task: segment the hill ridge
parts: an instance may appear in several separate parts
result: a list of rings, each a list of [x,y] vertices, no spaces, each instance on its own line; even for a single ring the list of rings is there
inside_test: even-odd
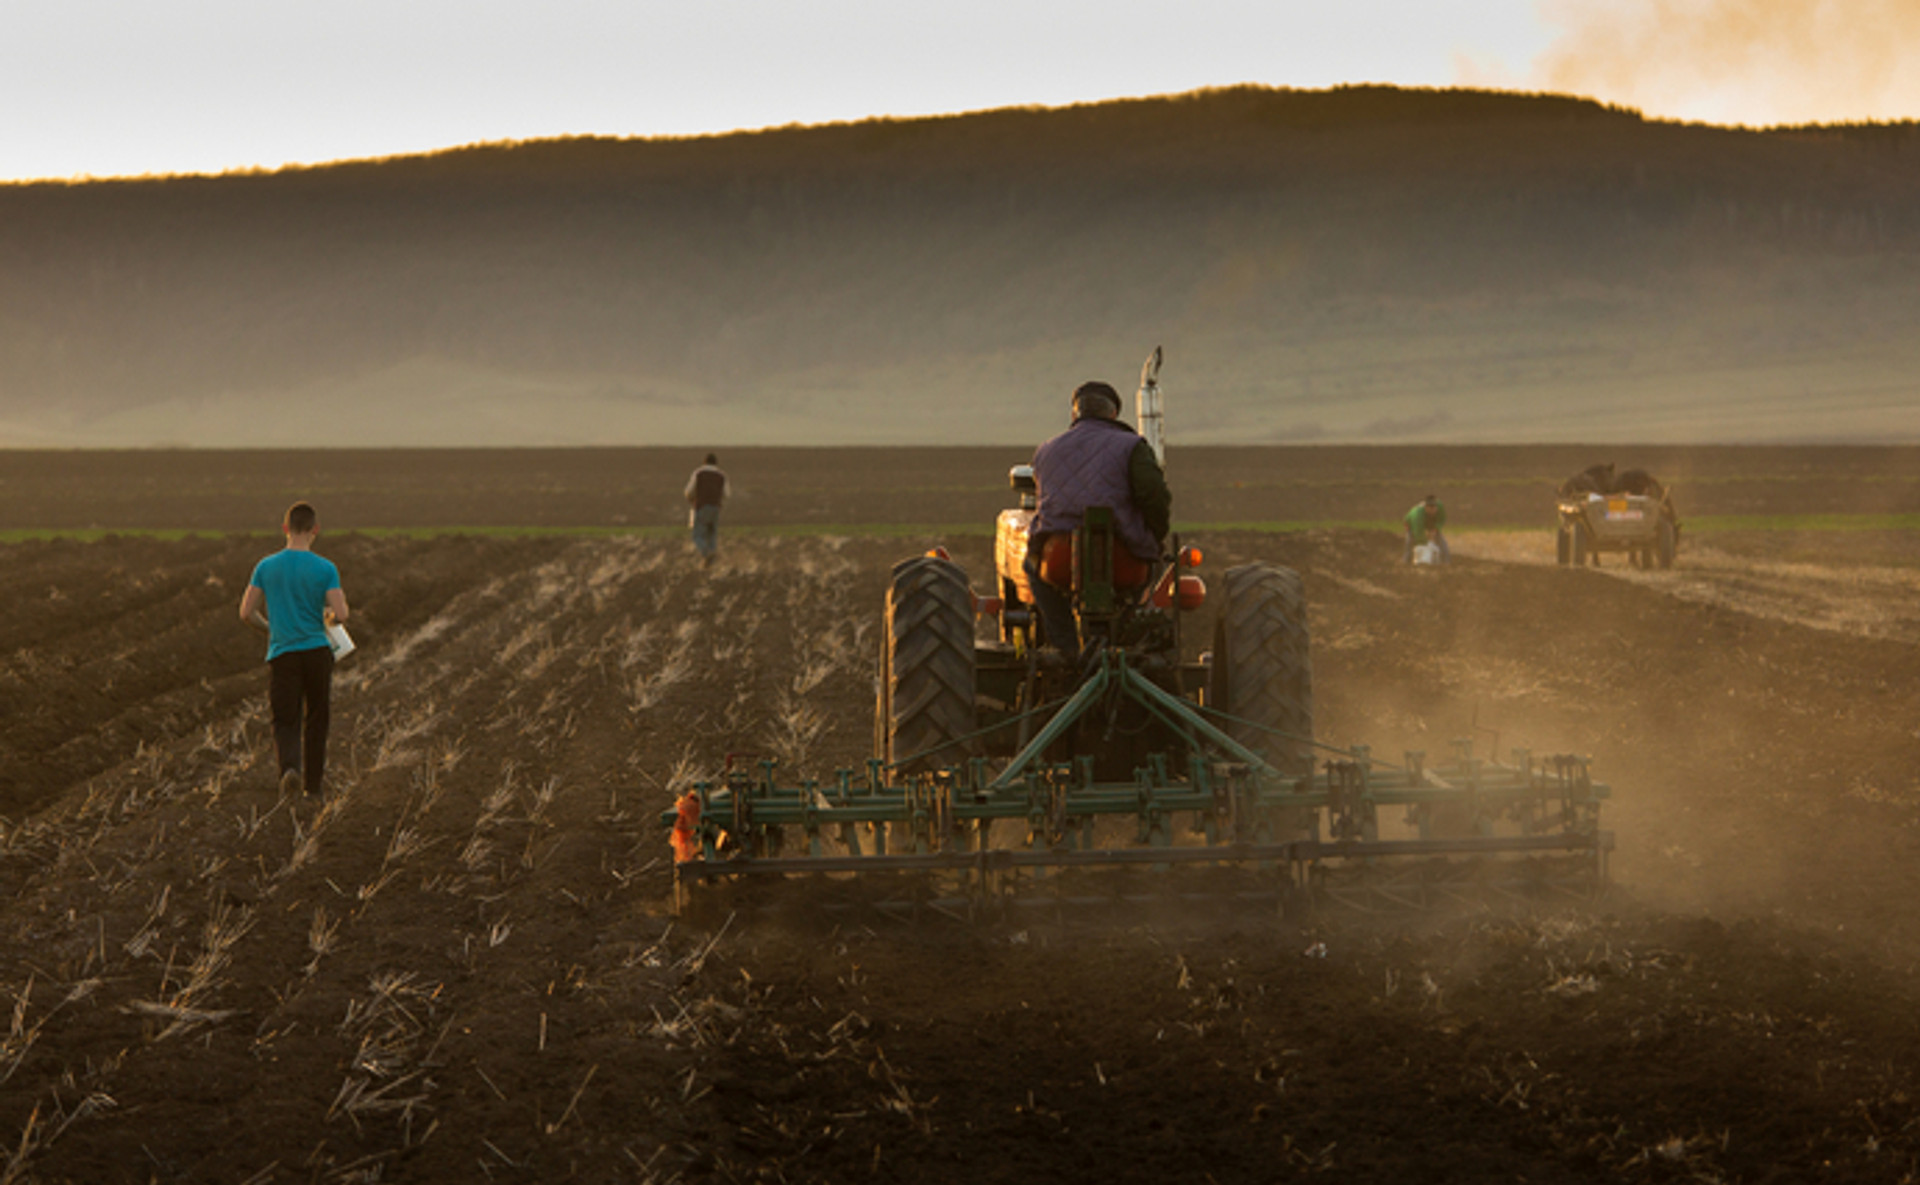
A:
[[[1920,237],[1920,138],[1912,124],[1755,131],[1669,123],[1572,97],[1358,86],[1318,92],[1231,87],[1153,99],[787,128],[666,141],[587,137],[510,143],[266,173],[0,188],[0,446],[669,444],[719,440],[769,444],[1010,443],[1058,423],[1057,394],[1092,374],[1124,382],[1152,346],[1165,344],[1188,438],[1209,442],[1636,439],[1725,442],[1920,439],[1909,317]]]

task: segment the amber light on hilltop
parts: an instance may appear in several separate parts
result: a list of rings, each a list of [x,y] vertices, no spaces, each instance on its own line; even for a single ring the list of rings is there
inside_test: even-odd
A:
[[[1748,126],[1819,121],[1897,118],[1920,100],[1909,65],[1920,52],[1920,7],[1907,0],[1857,0],[1843,5],[1824,0],[1555,0],[1551,13],[1567,32],[1536,66],[1536,75],[1549,89],[1597,96],[1662,115],[1706,114],[1711,119],[1731,118]]]

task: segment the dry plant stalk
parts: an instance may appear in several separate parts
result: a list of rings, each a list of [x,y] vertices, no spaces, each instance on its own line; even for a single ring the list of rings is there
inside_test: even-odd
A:
[[[824,713],[806,701],[783,692],[779,698],[775,716],[768,730],[768,744],[782,763],[790,767],[802,767],[814,744],[828,727],[828,720]]]
[[[11,1078],[38,1037],[45,1020],[30,1027],[26,1025],[26,1018],[36,977],[30,972],[26,983],[15,996],[9,1033],[4,1042],[0,1042],[0,1059],[5,1059],[5,1069],[0,1074],[0,1085]]]
[[[597,1063],[590,1067],[583,1079],[572,1095],[567,1106],[559,1118],[545,1126],[546,1135],[554,1135],[573,1114],[581,1097],[597,1072],[598,1067]]]
[[[794,676],[791,683],[792,693],[798,696],[805,696],[825,682],[837,670],[837,664],[830,658],[815,655],[806,659]]]
[[[24,1179],[30,1157],[41,1146],[40,1135],[40,1106],[36,1103],[23,1126],[19,1142],[6,1164],[0,1167],[0,1185],[11,1185]]]
[[[557,794],[560,783],[560,776],[556,775],[549,778],[534,792],[526,820],[530,825],[543,826],[547,824],[546,816]]]
[[[635,679],[630,689],[630,711],[637,714],[653,707],[661,701],[669,689],[686,681],[696,668],[690,653],[690,643],[683,640],[650,675],[642,675]]]
[[[676,798],[698,781],[710,780],[709,775],[698,764],[693,754],[691,742],[671,768],[665,786],[666,792]]]
[[[185,969],[183,981],[170,997],[157,1001],[135,1001],[128,1008],[138,1013],[167,1019],[171,1022],[155,1039],[163,1040],[205,1024],[216,1023],[234,1014],[229,1010],[209,1010],[197,1006],[198,999],[218,987],[220,974],[231,961],[231,950],[252,928],[256,920],[252,908],[235,906],[222,902],[211,911],[203,928],[201,950]],[[173,973],[170,967],[163,975],[161,989],[164,995]]]
[[[652,651],[657,627],[654,621],[648,620],[636,628],[630,622],[624,623],[624,633],[618,636],[616,664],[624,675],[646,662]]]
[[[372,769],[377,770],[409,764],[419,759],[417,751],[407,746],[428,733],[441,718],[437,702],[430,699],[416,707],[407,720],[389,726],[377,741]]]
[[[417,828],[409,826],[398,826],[393,830],[385,853],[385,862],[389,864],[401,863],[438,842],[438,838],[425,836]]]
[[[414,972],[390,972],[374,975],[369,982],[371,994],[365,1001],[351,999],[339,1030],[341,1036],[358,1041],[348,1077],[344,1080],[326,1114],[328,1122],[344,1113],[358,1128],[362,1117],[392,1112],[410,1132],[413,1111],[428,1098],[425,1091],[400,1096],[398,1089],[423,1077],[425,1066],[408,1070],[409,1065],[418,1062],[417,1048],[428,1032],[427,1024],[443,985],[421,983]],[[384,1085],[372,1085],[383,1078]]]
[[[316,816],[312,829],[303,828],[297,815],[291,816],[294,831],[293,844],[288,860],[274,874],[274,880],[284,879],[309,864],[318,855],[321,820],[326,817],[323,807],[322,815]]]
[[[136,959],[142,957],[151,950],[159,935],[159,923],[168,908],[171,885],[166,885],[161,891],[150,906],[144,920],[133,936],[123,944],[123,948],[129,956]]]
[[[309,931],[308,944],[313,957],[303,971],[309,978],[316,973],[323,958],[335,949],[338,940],[339,920],[330,920],[325,905],[316,906]]]
[[[494,842],[476,832],[468,840],[457,858],[470,874],[478,875],[495,851]]]

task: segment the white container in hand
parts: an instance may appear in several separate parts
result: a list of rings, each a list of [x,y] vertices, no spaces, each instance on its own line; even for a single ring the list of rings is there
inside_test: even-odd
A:
[[[331,623],[325,626],[325,630],[335,661],[342,659],[355,649],[355,645],[343,626]]]

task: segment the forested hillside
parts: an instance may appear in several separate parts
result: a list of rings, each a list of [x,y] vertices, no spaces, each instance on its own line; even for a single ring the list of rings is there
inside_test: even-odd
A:
[[[0,445],[1020,442],[1052,428],[1075,381],[1099,375],[1127,388],[1151,347],[1164,344],[1173,435],[1195,441],[1920,439],[1920,130],[1914,125],[1754,131],[1675,125],[1565,97],[1358,87],[1312,93],[1242,88],[1160,99],[667,140],[568,139],[260,174],[0,187]]]

